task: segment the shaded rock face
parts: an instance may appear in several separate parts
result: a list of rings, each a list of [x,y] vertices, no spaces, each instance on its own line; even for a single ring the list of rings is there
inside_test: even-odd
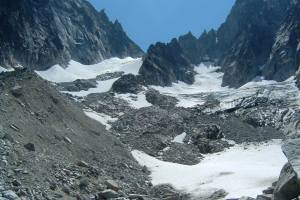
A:
[[[0,66],[5,67],[14,67],[20,65],[31,68],[46,68],[55,64],[65,64],[71,59],[78,61],[85,64],[90,64],[98,62],[106,58],[117,56],[122,57],[130,56],[135,57],[141,56],[143,53],[139,47],[129,39],[117,20],[114,24],[109,20],[104,11],[98,12],[85,0],[66,0],[62,1],[50,0],[4,0],[0,2],[0,18],[5,20],[1,20],[0,25]]]
[[[263,74],[267,79],[271,79],[279,81],[285,80],[291,76],[295,75],[296,71],[299,69],[300,63],[300,4],[299,2],[289,10],[288,14],[276,35],[276,40],[272,48],[272,51],[268,65],[263,69]],[[297,80],[300,81],[299,74]]]
[[[238,87],[250,81],[260,74],[260,67],[266,64],[270,54],[272,46],[275,40],[275,36],[281,22],[285,16],[291,1],[281,0],[270,0],[266,1],[262,0],[246,1],[242,0],[238,0],[232,10],[225,23],[219,28],[217,36],[219,42],[217,50],[221,55],[218,64],[222,66],[224,71],[223,86]]]
[[[177,40],[173,39],[170,43],[166,44],[160,43],[154,44],[156,45],[151,45],[147,53],[147,55],[140,69],[139,73],[144,81],[144,84],[149,85],[155,85],[168,86],[172,84],[172,82],[182,81],[191,84],[194,82],[194,75],[193,68],[190,61],[186,58]]]

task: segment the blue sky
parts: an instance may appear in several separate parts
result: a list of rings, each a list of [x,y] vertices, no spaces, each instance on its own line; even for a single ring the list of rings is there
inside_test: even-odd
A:
[[[186,33],[189,31],[193,32],[197,37],[206,29],[217,28],[225,21],[226,17],[229,13],[231,8],[236,0],[88,0],[99,10],[104,9],[112,21],[113,20],[118,19],[129,36],[133,40],[141,47],[145,50],[147,49],[149,45],[158,41],[167,42],[174,38]]]

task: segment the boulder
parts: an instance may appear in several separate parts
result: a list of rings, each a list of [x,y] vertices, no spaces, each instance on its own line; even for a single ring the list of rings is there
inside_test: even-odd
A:
[[[285,142],[283,146],[282,145],[282,149],[292,167],[296,174],[299,176],[300,172],[300,138],[296,139],[291,139]],[[300,180],[297,181],[300,183]],[[299,177],[298,178],[299,180]]]
[[[35,145],[32,143],[28,143],[23,146],[29,151],[35,151]]]
[[[272,195],[268,194],[270,195],[266,194],[262,194],[264,195],[258,195],[256,199],[257,200],[272,200]]]
[[[23,87],[16,85],[18,86],[14,86],[11,90],[12,95],[18,98],[18,97],[22,96],[23,93],[22,88]]]
[[[273,200],[290,200],[296,198],[300,195],[300,185],[299,185],[297,180],[297,176],[291,164],[290,165],[289,163],[285,165],[282,170],[278,181],[274,191],[274,195]]]
[[[100,192],[98,196],[99,196],[99,199],[107,199],[118,198],[120,196],[116,191],[109,189],[107,190],[103,190],[105,191]]]
[[[156,105],[162,108],[163,109],[171,108],[175,107],[178,101],[175,97],[173,97],[165,95],[160,94],[159,91],[152,89],[151,89],[146,92],[146,100],[150,103],[154,105]]]
[[[110,189],[111,189],[115,191],[119,191],[120,190],[120,186],[119,185],[116,181],[112,180],[107,180],[106,179],[105,184],[109,190]]]
[[[112,91],[118,93],[122,94],[131,93],[136,94],[141,91],[142,87],[139,82],[139,81],[138,77],[132,74],[126,74],[128,75],[124,75],[115,82],[113,83],[112,87]]]
[[[7,190],[9,191],[4,191],[2,194],[3,197],[8,199],[9,200],[20,200],[20,199],[16,193],[11,190]]]

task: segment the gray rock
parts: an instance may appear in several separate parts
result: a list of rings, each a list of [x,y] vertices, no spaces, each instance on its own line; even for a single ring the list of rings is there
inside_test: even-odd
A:
[[[77,164],[78,166],[88,168],[89,166],[89,164],[87,162],[83,161],[78,161]]]
[[[264,190],[263,189],[263,194],[273,194],[274,192],[274,187],[270,187],[268,188]]]
[[[2,139],[7,140],[12,143],[15,141],[12,135],[7,133],[5,133]]]
[[[228,192],[224,191],[226,190],[221,189],[219,190],[218,190],[211,195],[208,199],[209,200],[218,200],[224,198],[228,195]]]
[[[36,149],[35,150],[35,145],[32,143],[28,143],[23,146],[29,151],[35,151]]]
[[[300,195],[300,186],[297,180],[297,176],[291,165],[289,163],[285,165],[282,170],[278,181],[274,191],[274,195],[273,200],[290,200],[296,198]]]
[[[106,179],[105,184],[107,187],[107,188],[115,191],[119,191],[120,190],[120,186],[119,185],[116,181],[112,180],[107,180]]]
[[[11,190],[7,190],[9,191],[4,191],[2,194],[2,196],[10,200],[20,200],[20,199],[16,193]]]
[[[118,198],[120,196],[118,192],[114,191],[115,190],[107,189],[109,190],[105,190],[99,193],[99,198],[102,199],[102,198],[107,199]]]
[[[178,200],[186,200],[190,199],[190,195],[189,195],[185,193],[176,191],[172,186],[168,185],[158,185],[151,188],[150,194],[154,197],[160,199]]]
[[[113,83],[112,87],[112,91],[117,93],[124,94],[129,93],[136,94],[142,90],[142,85],[141,87],[140,82],[138,76],[136,76],[132,74],[126,74],[128,75],[123,75],[123,76]]]
[[[23,93],[22,88],[23,87],[16,85],[18,86],[14,86],[11,90],[12,95],[16,97],[18,97],[22,96]]]
[[[283,146],[282,145],[282,149],[292,167],[294,171],[295,171],[298,176],[300,175],[300,138],[298,139],[291,139],[285,142]],[[300,180],[297,181],[300,183]]]
[[[248,197],[242,197],[238,200],[256,200],[254,198]]]
[[[272,200],[272,195],[265,194],[263,195],[258,195],[256,199],[257,200]]]
[[[95,88],[97,87],[97,83],[96,80],[92,79],[90,80],[78,79],[73,82],[69,82],[61,83],[58,84],[60,88],[60,90],[69,91],[80,91],[84,90],[86,91],[90,89],[91,88]]]
[[[164,109],[172,108],[175,107],[178,101],[175,97],[168,96],[160,94],[157,90],[151,89],[149,89],[146,93],[146,100],[150,103],[154,105],[156,105]]]

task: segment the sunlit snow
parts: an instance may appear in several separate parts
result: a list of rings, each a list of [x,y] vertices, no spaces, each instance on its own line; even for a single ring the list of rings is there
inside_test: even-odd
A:
[[[185,136],[186,138],[186,134],[184,131],[183,133],[175,137],[172,141],[172,142],[177,143],[183,144],[184,142]]]
[[[111,126],[111,125],[108,123],[113,122],[117,120],[117,118],[113,118],[108,115],[107,115],[103,113],[99,113],[92,111],[85,111],[84,113],[89,117],[99,122],[103,125],[105,125],[107,130],[110,130]]]
[[[91,79],[95,78],[99,75],[103,74],[123,71],[126,74],[138,74],[139,69],[142,64],[142,59],[140,58],[135,59],[128,57],[123,59],[117,58],[113,58],[105,60],[97,64],[91,65],[84,65],[75,61],[70,61],[69,65],[65,68],[59,65],[56,65],[44,71],[36,71],[36,73],[46,80],[57,83],[64,82],[72,82],[78,79]]]
[[[214,154],[207,155],[199,164],[192,166],[184,165],[161,161],[142,152],[138,151],[133,151],[132,154],[137,161],[143,166],[147,166],[151,172],[152,183],[155,185],[162,184],[172,184],[176,189],[185,191],[197,196],[208,196],[218,189],[223,189],[229,193],[226,198],[238,198],[242,196],[247,196],[254,197],[270,186],[273,182],[277,180],[283,165],[287,162],[287,161],[281,150],[281,142],[275,140],[267,144],[253,145],[237,145],[223,152]]]
[[[141,92],[137,94],[116,94],[116,97],[124,100],[132,107],[138,109],[145,107],[153,106],[146,100],[145,92]]]
[[[9,69],[4,68],[0,66],[0,73],[5,72],[10,72],[15,70],[13,68]]]
[[[204,104],[207,100],[212,98],[216,99],[220,101],[220,109],[226,109],[231,108],[238,104],[242,98],[252,96],[266,96],[270,98],[284,98],[290,103],[295,106],[299,107],[300,103],[300,95],[295,84],[294,76],[285,81],[281,82],[263,80],[250,82],[239,88],[235,89],[226,87],[222,87],[222,83],[223,73],[219,71],[219,67],[209,65],[201,64],[199,66],[195,67],[195,71],[198,73],[195,77],[195,81],[193,84],[189,85],[183,82],[173,83],[171,87],[150,86],[159,91],[163,94],[176,97],[180,102],[176,106],[183,107],[192,107],[196,105],[200,105]]]

